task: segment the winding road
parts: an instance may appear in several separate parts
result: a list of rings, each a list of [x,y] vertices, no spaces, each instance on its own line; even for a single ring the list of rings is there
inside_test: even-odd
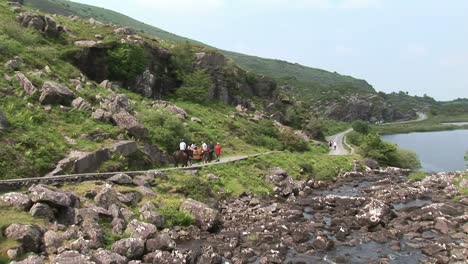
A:
[[[332,148],[329,153],[329,155],[347,155],[354,154],[354,150],[355,151],[353,147],[346,143],[346,135],[352,131],[354,129],[350,128],[347,130],[331,136],[327,137],[327,141],[337,142],[337,148],[335,149]],[[379,124],[381,125],[385,125],[402,124],[407,123],[418,122],[426,120],[428,118],[427,114],[421,112],[417,112],[418,118],[413,120],[404,121],[387,123]]]

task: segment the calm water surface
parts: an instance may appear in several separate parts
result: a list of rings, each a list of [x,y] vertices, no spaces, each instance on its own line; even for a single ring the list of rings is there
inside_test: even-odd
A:
[[[433,172],[464,170],[468,168],[464,159],[465,152],[468,151],[468,130],[455,130],[453,131],[448,131],[413,133],[388,135],[381,136],[383,140],[397,144],[399,147],[415,151],[420,158],[423,170]]]

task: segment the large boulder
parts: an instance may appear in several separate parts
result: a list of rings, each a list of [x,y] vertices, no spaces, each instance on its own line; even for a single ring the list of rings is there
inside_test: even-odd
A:
[[[7,193],[0,196],[0,200],[7,204],[16,208],[16,209],[24,211],[29,210],[32,205],[32,202],[28,195],[20,193],[14,192],[9,192],[11,193]]]
[[[95,152],[91,152],[71,151],[69,155],[65,158],[59,161],[54,170],[45,176],[53,176],[68,173],[81,173],[90,172],[95,170],[104,162],[110,159],[111,155],[109,150],[107,148],[103,148]]]
[[[128,262],[127,258],[109,250],[101,249],[99,249],[92,254],[92,260],[98,264],[127,264]]]
[[[126,239],[123,239],[116,242],[112,245],[112,251],[118,254],[126,257],[130,259],[141,259],[144,253],[145,249],[145,243],[143,239],[137,238],[130,238]]]
[[[123,28],[118,28],[114,30],[115,35],[116,34],[125,35],[134,35],[135,33],[135,32],[132,28],[126,27],[121,27]]]
[[[65,237],[59,234],[59,233],[52,230],[48,230],[44,235],[43,239],[46,253],[49,254],[56,254],[58,250],[63,244],[65,240]]]
[[[147,70],[137,77],[136,84],[134,90],[136,92],[141,94],[146,97],[150,98],[153,94],[153,87],[155,86],[156,82],[156,77],[148,70]]]
[[[113,176],[106,180],[109,182],[120,185],[133,185],[133,179],[129,176],[128,175],[123,173],[120,173]]]
[[[146,248],[147,252],[152,252],[158,250],[171,251],[175,249],[176,247],[176,242],[167,234],[162,234],[155,237],[157,238],[150,239],[146,241]]]
[[[17,19],[23,27],[33,28],[44,33],[49,36],[53,37],[57,37],[60,33],[64,32],[64,28],[62,26],[58,25],[56,21],[51,18],[52,17],[37,14],[32,12],[25,12],[17,16]]]
[[[72,200],[69,194],[59,191],[55,191],[50,189],[44,185],[39,184],[29,188],[30,196],[31,200],[35,203],[42,202],[57,207],[70,207],[72,204]]]
[[[92,114],[92,118],[99,121],[108,122],[110,121],[112,115],[113,114],[102,109],[96,109]]]
[[[157,227],[159,228],[163,228],[165,225],[165,220],[164,216],[154,210],[144,210],[146,211],[142,211],[140,215],[141,220],[153,224]]]
[[[128,98],[127,95],[123,94],[112,94],[104,98],[100,104],[101,108],[106,111],[112,113],[118,113],[122,111],[130,112],[130,103]]]
[[[32,83],[23,73],[19,72],[15,74],[15,76],[19,82],[20,84],[20,85],[26,93],[26,94],[30,95],[30,96],[35,94],[37,91],[37,89]]]
[[[38,218],[42,218],[50,220],[50,221],[54,219],[54,213],[52,209],[48,204],[42,203],[35,203],[30,210],[30,214],[34,217]]]
[[[103,246],[104,242],[104,233],[101,227],[98,223],[91,219],[85,219],[81,225],[82,229],[82,231],[85,235],[85,239],[86,238],[91,241],[90,246],[92,248],[98,248]]]
[[[111,151],[115,154],[125,156],[123,157],[127,157],[133,154],[138,151],[138,146],[136,142],[134,141],[121,141],[114,143],[111,147]]]
[[[51,264],[95,264],[95,262],[91,260],[91,257],[89,256],[84,255],[76,251],[65,251],[55,257],[52,257]]]
[[[379,169],[379,163],[376,161],[372,159],[368,158],[367,158],[363,160],[365,161],[364,162],[365,166],[366,166],[371,169]]]
[[[42,87],[42,91],[41,95],[39,99],[40,102],[45,105],[52,104],[60,104],[62,105],[69,106],[74,99],[75,97],[72,91],[64,86],[63,86],[59,84],[47,81]]]
[[[83,48],[102,48],[104,47],[104,43],[102,41],[86,40],[82,40],[78,41],[75,41],[74,44],[76,47]]]
[[[25,259],[21,261],[13,261],[9,263],[11,264],[43,264],[45,263],[44,258],[43,256],[31,255]]]
[[[126,130],[130,135],[138,139],[144,139],[148,138],[149,132],[143,125],[141,125],[135,117],[129,113],[125,111],[122,111],[118,113],[113,115],[112,114],[111,120],[113,123],[121,128]]]
[[[153,107],[165,109],[170,112],[177,116],[179,119],[183,120],[187,120],[188,116],[187,112],[183,109],[168,102],[159,100],[160,101],[157,101],[153,102]]]
[[[4,234],[6,238],[13,239],[19,242],[22,246],[24,252],[32,252],[39,253],[41,248],[43,232],[37,227],[32,225],[16,224],[12,224],[5,229]]]
[[[94,200],[97,205],[102,207],[105,208],[109,208],[110,205],[115,204],[120,204],[118,197],[118,192],[109,185],[106,185],[105,187],[101,189],[95,197]]]
[[[181,211],[191,214],[195,218],[195,222],[198,227],[203,230],[208,231],[215,231],[219,226],[220,222],[219,215],[218,211],[211,208],[207,205],[189,198],[183,202],[180,208]]]
[[[130,234],[132,238],[140,238],[144,240],[154,237],[157,233],[157,229],[155,225],[138,221],[139,220],[133,219],[127,226],[126,233]]]

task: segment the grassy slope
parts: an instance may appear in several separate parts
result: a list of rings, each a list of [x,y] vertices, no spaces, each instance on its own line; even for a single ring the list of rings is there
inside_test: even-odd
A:
[[[353,87],[362,87],[366,88],[370,86],[366,81],[353,78],[335,73],[278,60],[268,59],[227,51],[219,50],[241,66],[246,69],[261,74],[277,78],[292,77],[301,82],[309,82],[318,83],[324,85],[334,85],[340,83],[346,83]],[[94,18],[100,21],[124,26],[128,26],[163,39],[176,42],[187,41],[206,47],[213,48],[198,41],[179,36],[138,21],[129,17],[113,11],[105,9],[64,0],[25,0],[26,4],[44,11],[68,16],[75,15],[85,18]]]

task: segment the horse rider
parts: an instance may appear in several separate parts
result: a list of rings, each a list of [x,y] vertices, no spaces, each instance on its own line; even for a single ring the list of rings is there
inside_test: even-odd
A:
[[[207,151],[208,150],[208,146],[204,141],[202,144],[202,149],[203,151]]]
[[[185,140],[182,140],[179,145],[179,150],[187,153],[187,144],[183,141]]]

